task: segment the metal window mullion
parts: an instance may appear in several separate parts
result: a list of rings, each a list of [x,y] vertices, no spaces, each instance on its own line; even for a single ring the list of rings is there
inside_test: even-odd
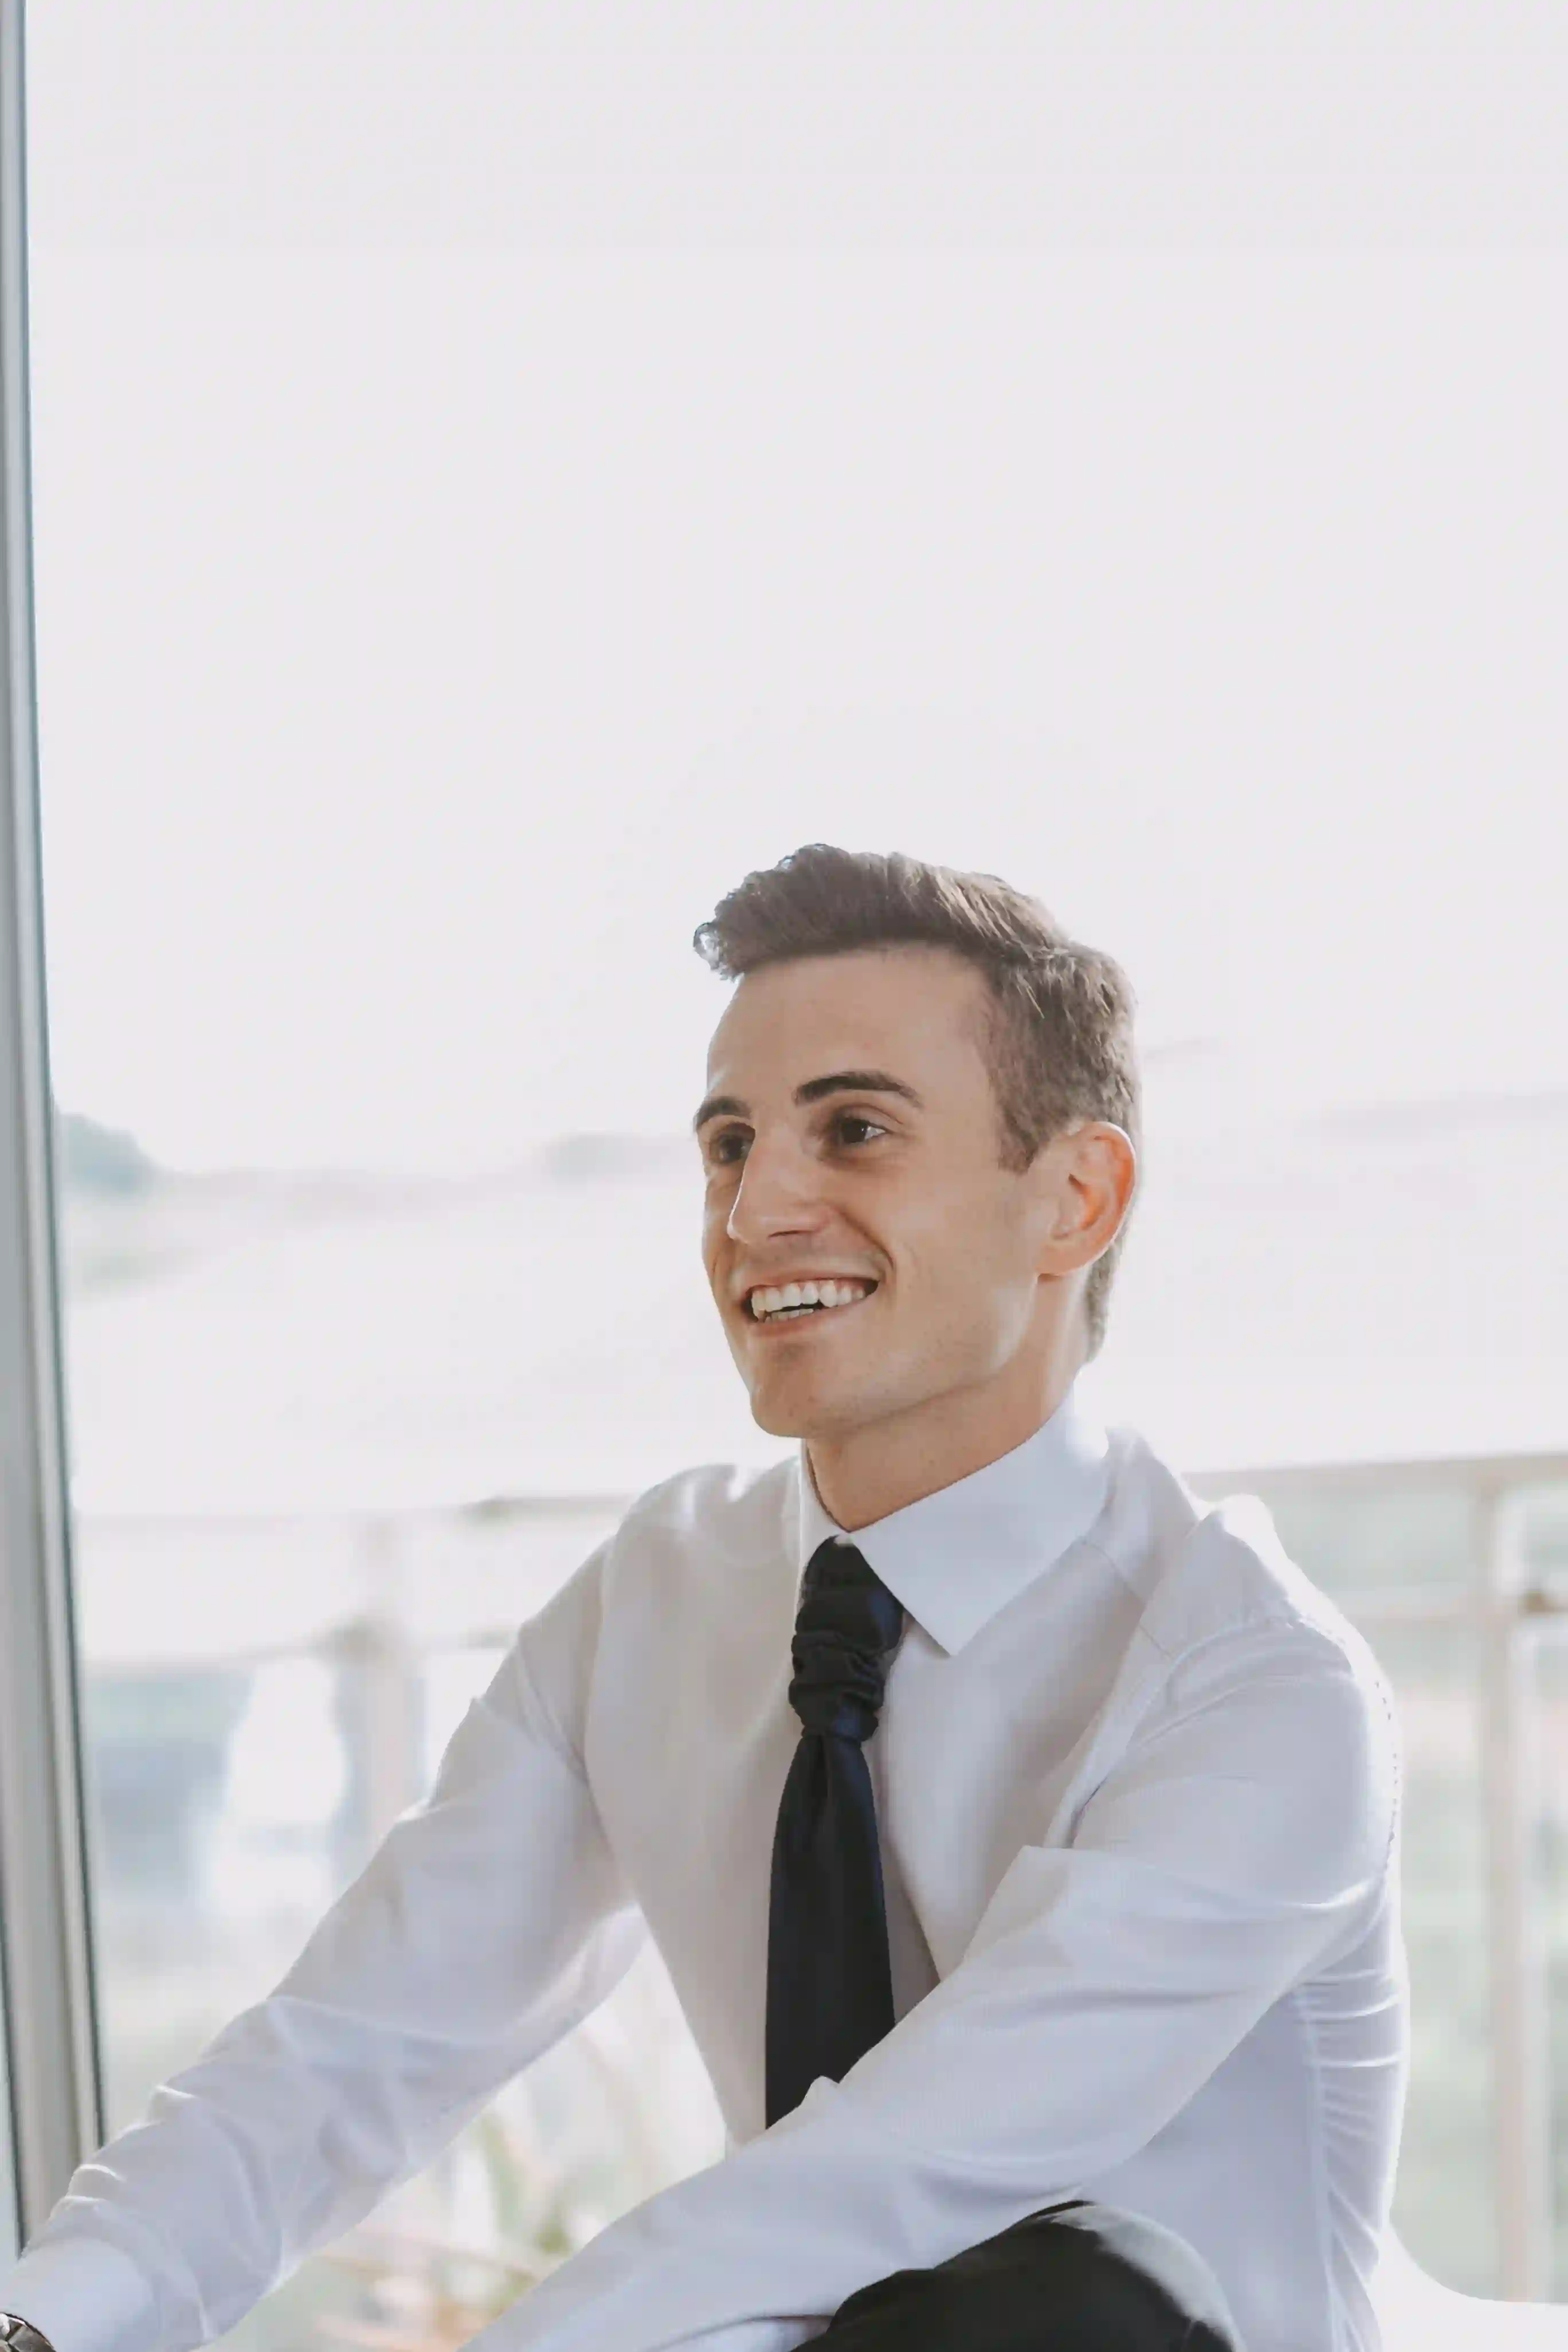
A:
[[[1518,1490],[1485,1493],[1479,1498],[1484,1582],[1479,1599],[1482,1734],[1489,1884],[1489,2000],[1493,2060],[1495,2175],[1500,2292],[1510,2299],[1540,2300],[1549,2291],[1552,2249],[1551,2132],[1544,1946],[1533,1856],[1540,1802],[1532,1632],[1522,1607],[1525,1580]]]
[[[74,2166],[101,2136],[82,1814],[79,1716],[71,1612],[68,1499],[54,1217],[52,1108],[46,1023],[33,633],[26,286],[24,33],[22,0],[0,0],[0,1940],[17,2233],[26,2238],[61,2192]]]

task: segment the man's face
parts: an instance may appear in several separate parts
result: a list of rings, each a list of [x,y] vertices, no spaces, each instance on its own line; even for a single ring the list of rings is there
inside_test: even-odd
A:
[[[949,950],[917,946],[862,950],[768,966],[742,981],[713,1037],[698,1130],[707,1181],[702,1253],[709,1279],[758,1424],[775,1434],[837,1438],[1003,1377],[1035,1333],[1040,1305],[1040,1247],[1053,1213],[1039,1165],[1019,1173],[1004,1167],[1002,1119],[983,1048],[988,994],[983,974]],[[759,1317],[757,1294],[826,1281],[826,1302]]]

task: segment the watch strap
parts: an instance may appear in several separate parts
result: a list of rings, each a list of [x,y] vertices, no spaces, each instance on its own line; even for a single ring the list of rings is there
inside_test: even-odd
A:
[[[10,2347],[10,2352],[55,2352],[55,2348],[44,2334],[20,2315],[0,2312],[0,2344]]]

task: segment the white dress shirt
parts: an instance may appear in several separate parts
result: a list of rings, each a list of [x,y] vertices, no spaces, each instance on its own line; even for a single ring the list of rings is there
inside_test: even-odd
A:
[[[67,2352],[182,2352],[225,2330],[306,2253],[353,2224],[612,1989],[650,1931],[666,1958],[729,2126],[727,2157],[616,2221],[482,2332],[485,2352],[783,2352],[816,2334],[853,2290],[898,2268],[932,2263],[1069,2196],[1129,2207],[1180,2231],[1215,2267],[1249,2352],[1379,2352],[1370,2286],[1389,2209],[1407,2071],[1407,1988],[1398,1910],[1399,1746],[1388,1688],[1367,1643],[1286,1555],[1258,1501],[1204,1506],[1135,1431],[1096,1424],[1075,1391],[1026,1444],[853,1537],[909,1613],[868,1753],[879,1814],[898,2022],[839,2084],[819,2078],[796,2111],[764,2129],[763,2039],[771,1836],[799,1724],[787,1705],[792,1628],[803,1564],[833,1528],[802,1457],[764,1470],[691,1469],[648,1492],[519,1637],[453,1737],[428,1801],[402,1817],[282,1981],[86,2165],[0,2292]]]

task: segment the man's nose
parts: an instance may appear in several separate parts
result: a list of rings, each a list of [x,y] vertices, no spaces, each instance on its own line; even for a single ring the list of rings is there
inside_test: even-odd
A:
[[[793,1233],[811,1233],[821,1225],[825,1213],[820,1184],[820,1173],[810,1155],[787,1139],[766,1139],[755,1136],[745,1159],[727,1223],[727,1233],[733,1241],[751,1245]]]

